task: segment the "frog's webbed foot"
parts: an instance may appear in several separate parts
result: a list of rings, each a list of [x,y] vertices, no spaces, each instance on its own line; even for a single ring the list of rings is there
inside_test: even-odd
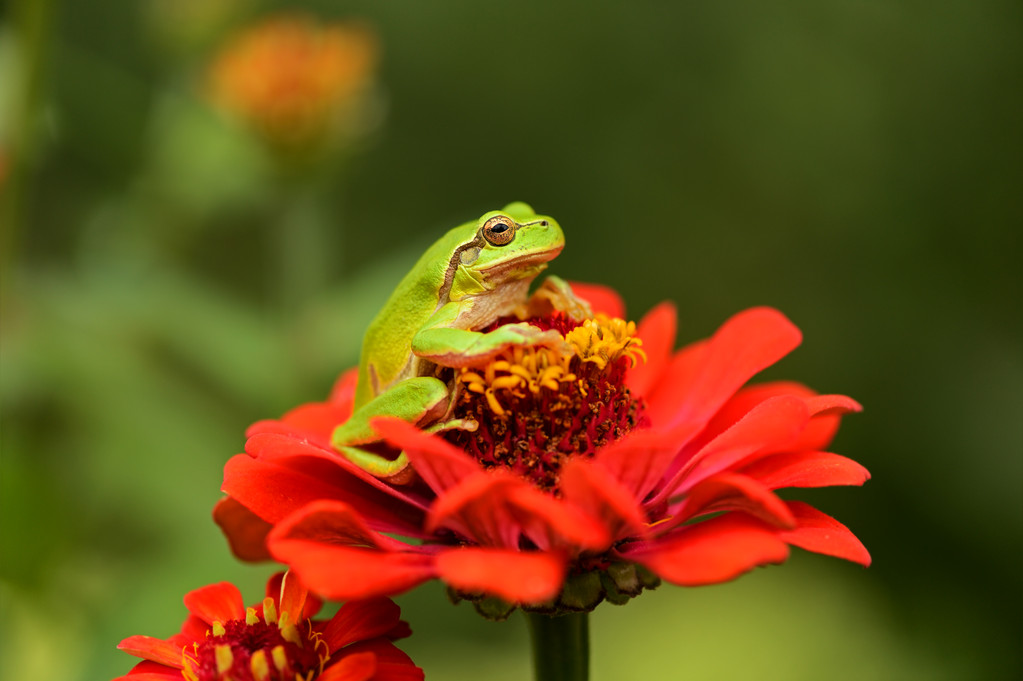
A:
[[[520,318],[537,317],[546,317],[557,311],[577,321],[591,318],[593,314],[589,303],[575,295],[570,286],[566,281],[554,275],[549,275],[533,293],[528,300],[517,312]]]

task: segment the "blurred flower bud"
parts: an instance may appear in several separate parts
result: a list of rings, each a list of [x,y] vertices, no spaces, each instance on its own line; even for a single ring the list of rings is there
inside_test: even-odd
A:
[[[225,43],[210,65],[208,76],[211,97],[217,105],[249,126],[273,150],[286,156],[307,156],[344,145],[365,130],[368,104],[378,52],[376,35],[364,25],[334,23],[322,24],[307,16],[289,14],[275,16],[242,30]]]

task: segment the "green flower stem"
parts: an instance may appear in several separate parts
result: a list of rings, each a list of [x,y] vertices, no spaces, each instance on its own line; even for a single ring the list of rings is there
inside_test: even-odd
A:
[[[588,613],[571,614],[552,616],[525,612],[529,627],[532,646],[535,677],[535,681],[587,681],[589,674],[589,642]]]

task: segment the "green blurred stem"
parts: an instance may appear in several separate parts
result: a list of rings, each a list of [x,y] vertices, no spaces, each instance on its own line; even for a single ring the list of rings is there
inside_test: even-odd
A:
[[[21,72],[15,82],[17,88],[9,94],[12,98],[8,129],[6,133],[8,148],[8,176],[5,182],[0,181],[0,266],[0,272],[9,272],[19,233],[25,220],[24,207],[31,172],[34,168],[39,128],[39,113],[45,57],[48,51],[52,13],[50,0],[22,0],[14,3],[11,9],[11,18],[18,34],[17,40],[18,60]]]
[[[321,294],[326,282],[330,255],[325,231],[327,226],[322,204],[322,199],[315,186],[300,186],[296,183],[287,187],[281,199],[282,213],[275,226],[276,236],[273,246],[279,267],[278,296],[279,303],[286,316],[293,316],[305,306],[310,298]]]
[[[589,668],[589,642],[588,613],[551,616],[526,612],[532,646],[535,681],[587,681]]]

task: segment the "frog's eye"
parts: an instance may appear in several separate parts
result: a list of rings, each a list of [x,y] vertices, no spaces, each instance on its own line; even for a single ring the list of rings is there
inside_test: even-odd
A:
[[[516,225],[509,217],[499,215],[491,218],[484,223],[481,232],[485,239],[491,244],[497,246],[502,246],[508,244],[513,240],[516,229]]]

